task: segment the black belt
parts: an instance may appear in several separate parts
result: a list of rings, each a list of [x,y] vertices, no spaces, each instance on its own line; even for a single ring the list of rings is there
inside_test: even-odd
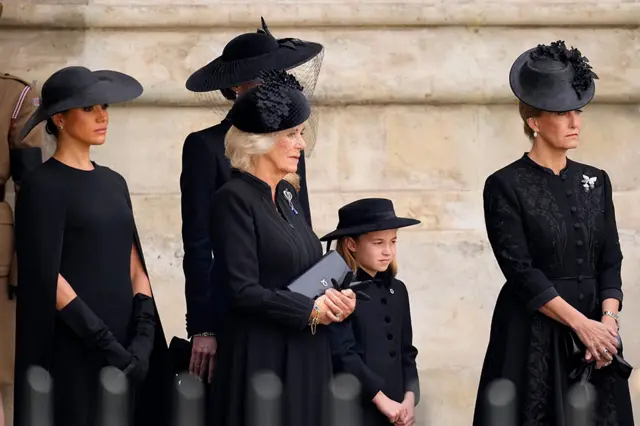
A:
[[[592,275],[576,275],[578,276],[562,277],[553,277],[548,279],[551,281],[580,281],[578,282],[588,279],[597,279],[597,277]]]

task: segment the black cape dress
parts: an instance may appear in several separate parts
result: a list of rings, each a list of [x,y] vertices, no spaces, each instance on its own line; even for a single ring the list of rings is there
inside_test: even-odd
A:
[[[129,193],[125,180],[111,169],[97,165],[90,171],[75,169],[51,158],[27,177],[22,183],[16,206],[16,235],[19,278],[17,304],[15,405],[16,426],[24,426],[24,377],[29,366],[36,365],[47,369],[53,378],[53,405],[56,426],[96,426],[99,372],[105,365],[102,355],[85,347],[80,339],[57,318],[56,303],[57,278],[59,273],[70,283],[78,295],[104,322],[120,343],[127,348],[129,343],[133,296],[130,268],[132,244],[136,246],[145,265],[135,225]],[[166,366],[166,342],[162,327],[156,313],[155,342],[146,381],[131,391],[135,396],[135,425],[164,425],[167,417],[169,382]]]
[[[567,327],[543,315],[537,310],[558,295],[586,316],[599,321],[602,315],[601,301],[610,298],[617,299],[622,307],[621,272],[622,256],[616,224],[611,183],[605,171],[569,160],[558,176],[551,170],[537,164],[526,155],[488,177],[484,190],[485,220],[490,243],[506,281],[498,297],[491,325],[490,338],[481,374],[473,426],[486,425],[484,396],[488,385],[495,379],[506,378],[514,383],[517,391],[518,425],[535,426],[567,426],[567,393],[574,380],[569,379],[568,355],[565,344],[569,331]],[[597,391],[595,426],[629,426],[634,425],[628,382],[614,373],[611,368],[606,367],[595,372],[591,380]]]

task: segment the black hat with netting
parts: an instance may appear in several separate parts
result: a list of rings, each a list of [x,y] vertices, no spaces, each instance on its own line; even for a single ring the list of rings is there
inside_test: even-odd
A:
[[[241,34],[233,39],[225,46],[221,55],[192,74],[186,82],[186,88],[195,94],[202,103],[210,108],[215,118],[221,120],[225,118],[231,106],[229,102],[235,100],[236,96],[231,88],[244,84],[260,84],[260,72],[279,70],[285,70],[299,82],[307,99],[312,103],[314,93],[324,56],[324,49],[321,44],[293,38],[276,39],[269,30],[264,20],[261,18],[262,26],[257,32]],[[307,146],[304,154],[309,155],[317,139],[319,119],[319,110],[314,107],[307,122],[304,138]]]

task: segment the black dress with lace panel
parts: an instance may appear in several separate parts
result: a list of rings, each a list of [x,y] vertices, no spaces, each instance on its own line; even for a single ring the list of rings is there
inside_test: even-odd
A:
[[[601,318],[601,301],[611,298],[617,299],[622,307],[621,274],[621,254],[613,204],[611,183],[605,171],[567,159],[567,166],[557,175],[525,156],[491,175],[486,181],[483,195],[486,228],[492,249],[506,280],[497,300],[492,321],[489,343],[481,374],[473,425],[480,426],[486,424],[484,405],[486,388],[494,379],[505,378],[511,380],[517,388],[518,425],[533,426],[566,426],[566,393],[573,383],[568,375],[567,356],[562,343],[569,328],[541,314],[538,309],[558,295],[586,316],[597,320]],[[634,425],[628,383],[606,367],[593,374],[591,381],[597,390],[596,426],[627,426]]]

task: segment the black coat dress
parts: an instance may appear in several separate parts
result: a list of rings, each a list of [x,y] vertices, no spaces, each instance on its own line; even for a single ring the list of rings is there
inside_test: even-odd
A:
[[[16,362],[16,426],[23,426],[24,389],[23,382],[28,366],[35,365],[43,367],[52,375],[54,389],[53,398],[56,426],[93,426],[97,424],[98,381],[100,370],[107,364],[102,353],[88,347],[58,317],[56,309],[56,293],[58,273],[65,278],[84,302],[106,325],[120,343],[126,348],[132,336],[132,310],[131,251],[134,243],[142,258],[142,251],[136,230],[129,194],[125,180],[109,168],[96,165],[93,171],[75,169],[51,158],[27,177],[22,183],[16,206],[16,231],[19,285],[17,303]],[[166,375],[166,342],[160,321],[156,315],[155,343],[146,383],[130,390],[136,394],[136,425],[165,424],[169,379]]]
[[[320,426],[325,412],[323,401],[332,370],[327,327],[319,326],[313,336],[307,323],[313,307],[313,300],[299,294],[286,290],[286,286],[320,259],[322,252],[320,243],[303,216],[294,188],[283,180],[276,189],[276,205],[272,200],[271,189],[266,183],[247,173],[234,172],[234,177],[215,193],[211,221],[211,239],[216,260],[214,266],[215,282],[220,285],[231,304],[223,330],[218,332],[219,345],[214,380],[213,404],[214,424],[218,426],[253,426],[250,383],[256,373],[267,370],[276,374],[283,382],[281,426]],[[288,202],[285,195],[292,196],[292,204]]]
[[[216,190],[229,180],[231,175],[230,163],[225,154],[224,137],[232,125],[228,117],[218,125],[189,134],[184,143],[182,155],[182,171],[180,179],[182,218],[182,234],[184,254],[183,267],[185,278],[185,292],[187,308],[186,320],[188,335],[206,332],[215,332],[223,316],[227,305],[220,296],[219,291],[211,280],[212,250],[212,243],[210,239],[210,216],[213,208],[212,197]],[[305,155],[301,155],[297,174],[301,177],[300,199],[303,214],[311,227],[311,219],[306,181]]]
[[[329,325],[331,347],[335,373],[351,373],[360,381],[362,388],[362,424],[369,426],[389,426],[389,421],[370,400],[380,391],[390,398],[398,402],[402,402],[407,391],[414,392],[416,406],[420,399],[419,382],[416,364],[417,350],[413,345],[410,307],[407,289],[403,282],[394,278],[388,273],[378,273],[372,285],[363,290],[372,298],[368,301],[358,301],[355,311],[345,322]],[[363,281],[373,279],[365,272],[359,269],[355,279]]]
[[[498,297],[492,321],[490,338],[481,376],[475,414],[474,426],[485,425],[483,406],[486,388],[494,379],[507,378],[516,385],[519,417],[518,424],[534,426],[566,426],[566,392],[573,383],[568,377],[567,354],[564,343],[569,328],[541,314],[538,309],[558,295],[591,319],[600,320],[602,314],[601,301],[612,298],[622,302],[621,279],[621,253],[612,198],[612,187],[608,176],[604,171],[569,160],[558,176],[525,156],[491,175],[486,182],[484,192],[485,220],[489,239],[498,263],[507,280]],[[628,383],[614,374],[611,369],[604,368],[595,372],[591,380],[598,391],[596,426],[631,426],[633,422]]]

